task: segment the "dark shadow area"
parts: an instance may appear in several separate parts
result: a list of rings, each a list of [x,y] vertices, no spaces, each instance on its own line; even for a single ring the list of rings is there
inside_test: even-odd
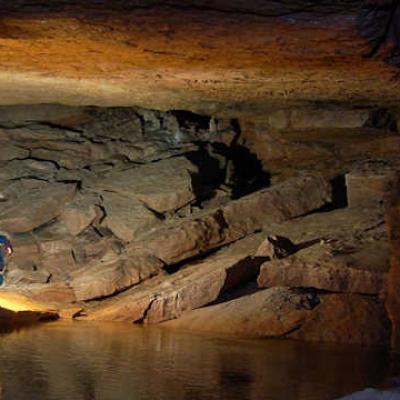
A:
[[[198,144],[200,150],[186,153],[186,156],[192,163],[198,167],[198,173],[191,175],[193,192],[196,196],[196,201],[195,206],[199,206],[204,201],[213,197],[216,189],[218,187],[224,183],[225,173],[224,169],[222,168],[220,160],[211,156],[207,149],[207,144],[202,142]]]
[[[175,116],[178,122],[179,126],[188,129],[192,129],[196,132],[203,130],[209,130],[210,123],[211,117],[209,116],[199,114],[188,111],[182,110],[175,110],[170,113]]]
[[[261,163],[254,154],[251,153],[245,146],[235,145],[228,151],[228,160],[232,165],[231,169],[227,168],[227,172],[231,176],[227,176],[228,184],[232,189],[232,199],[236,199],[263,188],[270,186],[270,174],[264,171]]]
[[[384,130],[388,132],[398,132],[398,128],[397,121],[395,117],[389,110],[384,108],[380,108],[372,112],[370,117],[366,124],[366,127]]]
[[[239,261],[233,266],[226,271],[226,277],[224,285],[221,289],[219,296],[215,301],[207,305],[207,307],[236,299],[254,293],[263,288],[259,288],[256,281],[259,274],[261,265],[270,259],[267,257],[253,257],[249,256],[244,259]]]
[[[234,144],[230,147],[229,147],[222,143],[214,143],[210,145],[214,154],[218,155],[225,160],[224,171],[224,178],[223,183],[231,189],[231,195],[232,199],[236,199],[266,187],[270,186],[271,177],[269,172],[264,171],[260,160],[258,160],[255,154],[251,153],[249,149],[242,145]]]
[[[345,175],[340,175],[330,180],[331,185],[332,189],[332,198],[331,202],[327,203],[322,207],[317,210],[311,213],[320,212],[328,212],[339,209],[345,208],[348,206],[347,189]]]

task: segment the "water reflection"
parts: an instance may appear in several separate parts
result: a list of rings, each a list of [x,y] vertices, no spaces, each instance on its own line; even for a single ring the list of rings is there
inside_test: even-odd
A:
[[[3,389],[3,399],[95,400],[166,399],[210,400],[223,399],[229,400],[292,399],[322,400],[330,399],[370,386],[382,383],[397,367],[381,349],[346,346],[317,345],[286,341],[249,341],[215,338],[177,333],[158,328],[145,329],[123,324],[88,324],[80,322],[62,323],[56,322],[0,335],[0,378]]]

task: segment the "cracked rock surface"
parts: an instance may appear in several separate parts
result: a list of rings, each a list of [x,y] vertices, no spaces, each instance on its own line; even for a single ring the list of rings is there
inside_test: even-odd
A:
[[[48,105],[0,107],[0,229],[11,235],[15,253],[7,264],[5,294],[25,296],[54,310],[54,317],[127,322],[141,324],[162,324],[176,328],[255,337],[267,336],[339,342],[389,344],[390,327],[382,299],[389,279],[389,241],[383,216],[382,201],[390,191],[399,167],[396,111],[371,108],[342,110],[347,120],[339,120],[337,110],[303,109],[268,113],[254,121],[220,118],[183,111],[164,112],[136,107],[123,108],[73,107]]]

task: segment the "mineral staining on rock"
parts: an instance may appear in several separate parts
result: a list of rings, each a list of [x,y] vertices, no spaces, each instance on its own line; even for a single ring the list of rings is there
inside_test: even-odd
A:
[[[0,228],[13,234],[15,256],[8,265],[7,278],[9,289],[49,307],[55,316],[151,324],[162,323],[170,327],[255,337],[289,337],[304,340],[388,344],[390,328],[381,297],[386,287],[389,268],[389,246],[381,204],[400,165],[396,146],[399,135],[385,124],[370,126],[377,109],[347,110],[348,120],[336,124],[337,111],[305,110],[277,113],[271,112],[252,120],[232,120],[178,111],[163,112],[138,108],[108,108],[45,105],[41,106],[17,106],[0,109],[0,141],[2,145],[0,179]]]

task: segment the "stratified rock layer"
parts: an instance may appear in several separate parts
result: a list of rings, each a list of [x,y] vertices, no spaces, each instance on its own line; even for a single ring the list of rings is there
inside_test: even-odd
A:
[[[397,69],[385,61],[398,63],[398,9],[396,2],[327,1],[322,3],[301,0],[280,2],[206,1],[178,1],[156,2],[146,0],[109,2],[92,0],[87,2],[47,3],[31,1],[1,2],[2,22],[0,69],[1,104],[34,103],[94,104],[109,106],[135,105],[164,110],[189,110],[212,114],[217,113],[234,114],[264,111],[270,107],[327,103],[332,104],[397,104],[400,92]],[[354,120],[363,116],[351,115]]]

